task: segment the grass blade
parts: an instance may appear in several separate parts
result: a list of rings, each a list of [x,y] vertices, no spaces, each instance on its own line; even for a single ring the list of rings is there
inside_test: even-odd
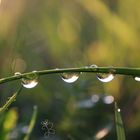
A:
[[[0,114],[2,114],[16,99],[17,95],[21,92],[22,88],[22,86],[21,86],[16,93],[13,94],[6,102],[1,108],[0,106]]]
[[[23,140],[29,140],[29,138],[33,129],[34,128],[37,116],[37,106],[34,106],[33,111],[32,117],[30,122],[29,127],[27,133],[27,134],[24,138]]]
[[[121,117],[120,110],[117,105],[117,103],[115,103],[115,121],[117,136],[117,140],[126,140],[125,132],[122,119]]]

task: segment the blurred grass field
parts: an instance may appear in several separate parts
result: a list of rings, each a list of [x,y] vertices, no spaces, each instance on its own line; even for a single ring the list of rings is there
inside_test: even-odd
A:
[[[94,64],[101,66],[110,66],[139,67],[140,37],[140,1],[132,0],[71,0],[63,1],[65,0],[39,0],[0,0],[0,78],[6,77],[12,75],[16,72],[26,72],[35,70],[39,70],[55,68],[62,68],[86,66]],[[117,139],[114,123],[114,106],[113,102],[109,104],[103,101],[106,96],[112,96],[122,110],[122,115],[127,136],[127,140],[134,140],[139,138],[140,122],[140,110],[139,106],[140,102],[140,83],[136,81],[130,76],[122,76],[116,75],[114,80],[109,83],[102,83],[96,79],[95,74],[82,74],[76,83],[70,84],[66,83],[61,80],[60,75],[47,75],[40,78],[37,87],[30,89],[23,89],[17,99],[5,113],[0,116],[0,136],[1,140],[21,140],[24,136],[32,114],[32,109],[34,105],[38,105],[38,114],[36,124],[30,139],[33,140],[44,140],[44,132],[41,128],[41,122],[46,119],[54,124],[55,134],[48,137],[48,139],[57,140],[92,140],[96,139],[113,140]],[[20,81],[15,81],[0,85],[0,105],[2,106],[8,98],[17,90],[20,85]],[[97,138],[97,134],[102,130],[106,130],[106,135],[102,138]],[[95,97],[100,98],[94,105],[86,106]]]

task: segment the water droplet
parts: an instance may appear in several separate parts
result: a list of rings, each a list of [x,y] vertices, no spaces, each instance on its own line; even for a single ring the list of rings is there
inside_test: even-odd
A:
[[[34,88],[38,83],[38,74],[37,76],[36,71],[32,71],[34,72],[21,79],[22,80],[21,84],[22,82],[23,87],[28,88]]]
[[[134,77],[135,80],[139,82],[140,82],[140,77]]]
[[[104,73],[97,73],[97,78],[102,82],[109,82],[114,79],[114,74],[110,73],[106,74]]]
[[[22,74],[19,72],[15,72],[14,75],[17,75],[15,76],[20,75]]]
[[[119,108],[116,110],[119,112],[122,110]]]
[[[97,65],[93,64],[90,66],[88,67],[90,68],[94,68],[95,71],[98,67]]]
[[[79,77],[80,73],[65,73],[61,74],[61,76],[62,80],[68,83],[72,83],[76,81]]]
[[[93,64],[89,67],[92,68],[97,68],[98,66],[94,64]]]

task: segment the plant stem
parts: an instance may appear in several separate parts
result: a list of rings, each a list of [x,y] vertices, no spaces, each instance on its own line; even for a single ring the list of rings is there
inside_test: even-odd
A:
[[[40,76],[50,74],[66,73],[72,72],[76,72],[91,73],[110,73],[124,75],[136,76],[140,76],[140,68],[136,68],[120,67],[81,67],[79,68],[70,68],[56,69],[44,70],[36,71],[35,73],[39,75]],[[34,70],[33,72],[24,73],[20,75],[16,75],[7,77],[0,79],[0,84],[16,80],[26,77],[26,76],[34,73]]]
[[[19,96],[20,91],[21,93],[22,87],[21,85],[17,92],[14,93],[2,107],[0,107],[0,114],[2,114],[12,103],[16,100],[17,96],[18,94]]]
[[[29,127],[28,128],[27,133],[23,140],[29,140],[31,134],[34,128],[36,122],[38,110],[37,106],[34,106],[33,111],[32,117],[30,121]]]
[[[117,140],[126,140],[125,131],[123,124],[123,123],[120,111],[118,111],[119,108],[118,107],[116,101],[115,104],[115,121],[117,136]]]

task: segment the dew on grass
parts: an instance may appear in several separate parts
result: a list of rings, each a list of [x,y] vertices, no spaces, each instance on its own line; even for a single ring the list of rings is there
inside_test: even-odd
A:
[[[19,72],[15,72],[14,74],[15,76],[20,75],[22,74]]]
[[[116,71],[112,68],[110,68],[110,72],[108,73],[97,73],[96,75],[98,80],[100,80],[102,82],[109,82],[114,79],[114,74],[112,74]],[[91,68],[98,68],[98,66],[94,64],[89,67]]]
[[[34,72],[30,74],[21,79],[22,82],[21,82],[23,86],[23,87],[28,88],[35,88],[33,87],[37,86],[38,82],[38,78],[39,78],[37,74],[36,75],[36,71],[32,71]]]
[[[92,68],[98,68],[98,66],[94,64],[93,64],[88,67]]]
[[[62,73],[61,76],[62,80],[68,83],[72,83],[78,80],[80,73]]]
[[[98,73],[96,74],[99,81],[100,80],[102,82],[109,82],[113,80],[115,76],[112,71],[112,70],[111,68],[109,73]]]

